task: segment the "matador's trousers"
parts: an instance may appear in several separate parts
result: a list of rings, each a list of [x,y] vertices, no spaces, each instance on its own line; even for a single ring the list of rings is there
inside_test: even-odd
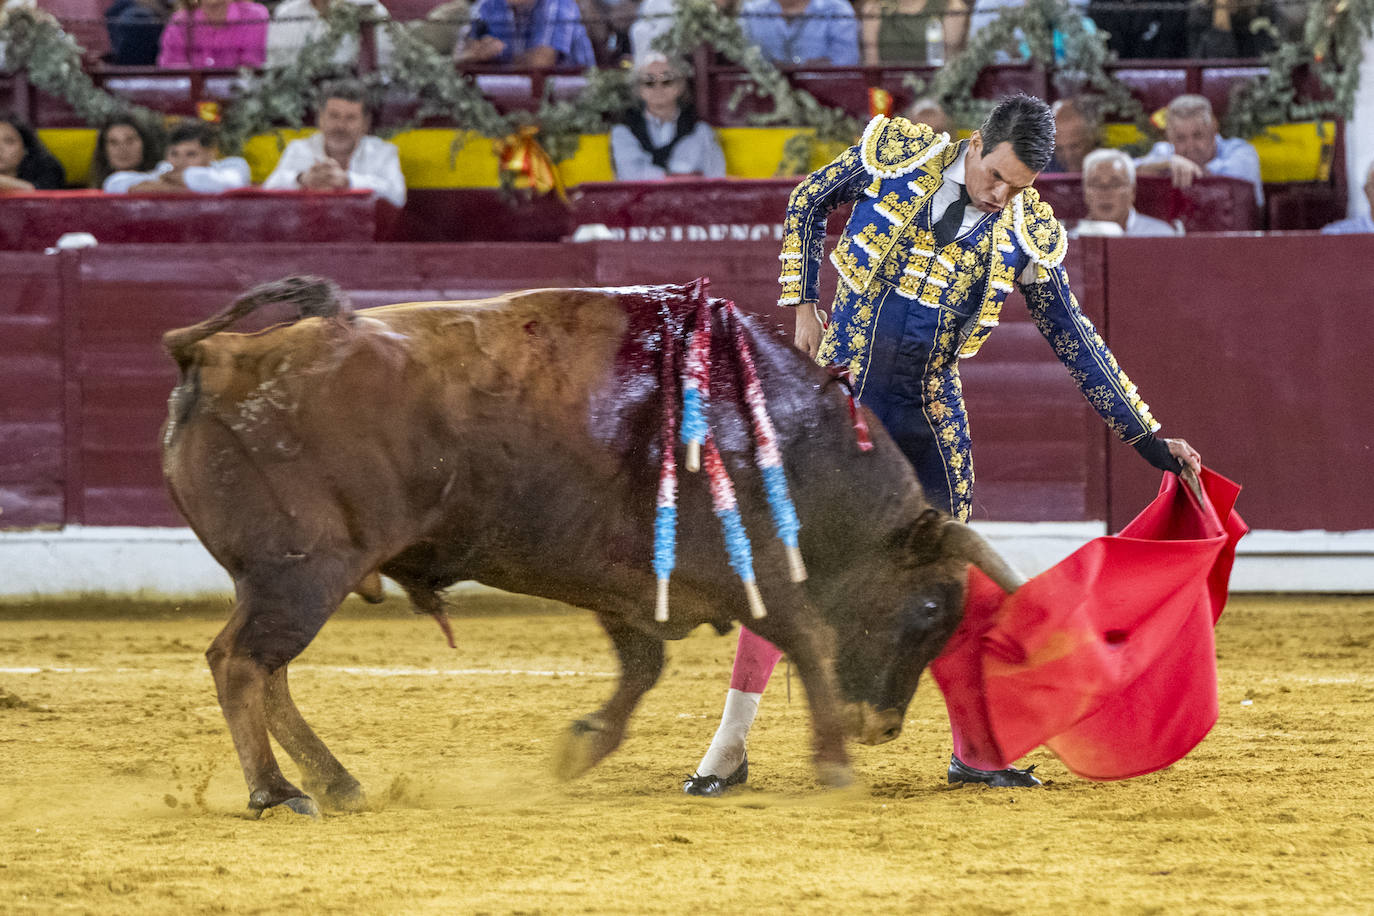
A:
[[[855,385],[860,403],[872,410],[912,465],[931,505],[967,522],[971,509],[974,478],[969,430],[959,374],[957,354],[960,327],[968,317],[943,306],[936,308],[901,296],[894,287],[878,281],[871,307],[875,310],[872,338],[862,372]]]
[[[875,310],[874,331],[863,370],[854,385],[860,403],[873,411],[912,465],[930,505],[967,522],[971,507],[973,476],[970,437],[957,363],[959,330],[966,317],[946,307],[933,308],[899,295],[895,287],[880,283],[870,306]],[[771,643],[742,627],[730,687],[747,692],[762,693],[781,653]]]

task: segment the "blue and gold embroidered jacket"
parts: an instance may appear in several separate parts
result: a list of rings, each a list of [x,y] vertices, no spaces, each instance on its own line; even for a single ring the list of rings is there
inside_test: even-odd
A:
[[[779,304],[792,306],[818,299],[820,261],[827,217],[835,207],[854,200],[852,215],[831,257],[840,279],[831,317],[818,354],[819,363],[846,365],[862,389],[881,303],[890,293],[932,309],[946,309],[962,317],[957,334],[931,343],[932,348],[965,357],[974,356],[998,320],[1004,300],[1015,284],[1020,287],[1035,323],[1089,401],[1119,437],[1134,445],[1160,427],[1072,295],[1063,263],[1068,233],[1032,188],[1019,193],[1000,213],[988,215],[945,247],[936,251],[931,202],[947,168],[958,158],[959,144],[923,125],[879,115],[869,123],[860,141],[827,166],[811,174],[792,192],[784,225]],[[1033,264],[1033,281],[1022,280]]]

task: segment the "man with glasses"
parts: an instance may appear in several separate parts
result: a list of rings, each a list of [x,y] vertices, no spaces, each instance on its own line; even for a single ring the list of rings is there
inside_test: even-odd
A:
[[[1085,222],[1097,225],[1079,227],[1080,234],[1104,234],[1134,236],[1171,236],[1181,234],[1173,226],[1162,220],[1139,213],[1134,206],[1136,195],[1136,171],[1131,157],[1122,150],[1104,148],[1089,152],[1082,162],[1083,184],[1086,213]],[[1120,226],[1120,234],[1109,227]]]

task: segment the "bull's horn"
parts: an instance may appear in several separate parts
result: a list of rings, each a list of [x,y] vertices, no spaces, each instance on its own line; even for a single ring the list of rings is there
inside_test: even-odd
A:
[[[1001,557],[986,539],[964,523],[952,519],[944,524],[942,551],[946,556],[963,558],[980,569],[1005,591],[1011,593],[1025,583],[1026,578]]]

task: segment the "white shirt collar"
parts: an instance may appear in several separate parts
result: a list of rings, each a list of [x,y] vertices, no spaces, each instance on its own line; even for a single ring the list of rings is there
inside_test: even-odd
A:
[[[966,184],[965,177],[965,160],[968,150],[968,143],[961,143],[958,155],[953,163],[944,170],[944,177],[948,180],[953,181],[961,185]]]

